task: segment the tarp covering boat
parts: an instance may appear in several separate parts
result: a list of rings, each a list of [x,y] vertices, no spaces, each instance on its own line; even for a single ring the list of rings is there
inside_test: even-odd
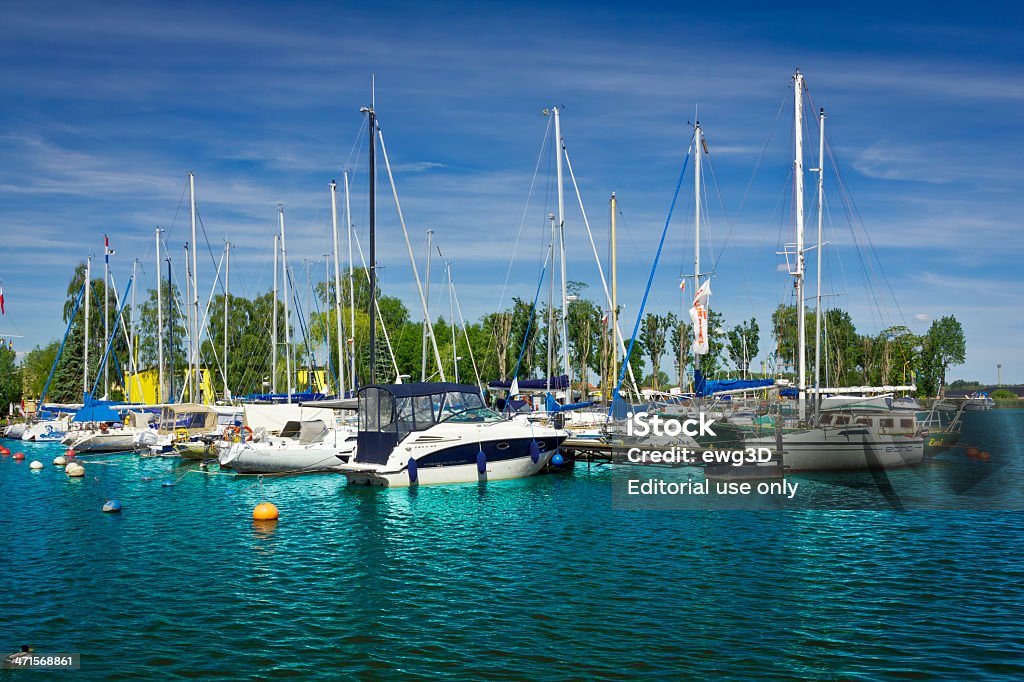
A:
[[[285,424],[281,431],[280,436],[283,438],[289,438],[296,439],[301,444],[307,444],[321,441],[327,429],[325,422],[321,420],[314,420],[310,421],[290,421]]]
[[[537,379],[527,379],[518,381],[518,388],[523,391],[528,390],[543,390],[552,389],[559,390],[568,388],[569,383],[568,376],[564,374],[556,377]],[[507,389],[512,387],[512,381],[493,381],[488,383],[488,388]]]
[[[731,391],[748,389],[753,390],[775,386],[775,379],[723,380],[707,380],[698,369],[695,373],[695,391],[698,396],[709,396],[715,393],[726,391]]]
[[[559,404],[549,392],[545,397],[545,407],[547,411],[552,413],[569,411],[586,407],[589,407],[595,404],[593,401],[589,401],[564,405]]]
[[[121,422],[121,417],[108,403],[93,403],[82,408],[76,412],[72,421],[78,423],[96,422],[97,423],[114,423]]]
[[[279,434],[289,421],[306,421],[319,420],[332,425],[336,422],[334,409],[301,405],[294,404],[244,404],[244,424],[254,430],[262,427],[269,434]]]

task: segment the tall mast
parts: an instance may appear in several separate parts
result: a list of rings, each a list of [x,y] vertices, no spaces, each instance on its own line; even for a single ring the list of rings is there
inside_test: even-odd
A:
[[[339,242],[337,212],[337,184],[333,179],[330,184],[331,197],[334,267],[336,334],[336,342],[338,358],[339,376],[338,374],[339,384],[338,396],[344,397],[346,378],[345,366],[346,362],[344,352],[342,320],[340,262]]]
[[[85,395],[89,392],[89,343],[90,321],[90,301],[91,279],[91,256],[87,256],[85,272],[85,305],[83,313],[84,328],[83,367],[83,403],[85,399]]]
[[[816,422],[820,412],[821,393],[820,375],[822,315],[821,307],[822,293],[822,279],[823,241],[823,188],[825,111],[821,108],[819,114],[819,145],[818,182],[817,250],[816,257],[817,278],[816,289],[815,349],[814,384],[816,391],[814,397],[814,411]]]
[[[168,397],[173,403],[175,394],[175,384],[174,380],[175,372],[174,358],[175,360],[174,345],[174,312],[171,259],[167,257],[167,281],[168,311],[169,323],[168,327],[169,339],[169,386]]]
[[[129,337],[129,351],[130,355],[129,362],[132,372],[136,377],[137,387],[138,385],[138,369],[135,364],[137,343],[137,336],[136,331],[137,323],[136,292],[138,287],[132,285],[131,294],[131,313],[129,319],[131,326]],[[136,282],[138,259],[133,259],[131,282]],[[140,393],[139,402],[145,402],[144,397]]]
[[[547,341],[547,369],[546,390],[550,392],[551,388],[551,380],[553,372],[554,321],[554,310],[553,306],[554,292],[554,278],[553,271],[549,281],[548,310]],[[549,216],[551,227],[551,236],[549,246],[549,258],[548,262],[552,264],[552,271],[554,267],[554,247],[556,236],[555,216],[552,212]]]
[[[104,265],[104,285],[103,289],[104,299],[104,347],[109,346],[109,297],[108,293],[109,285],[109,257],[110,253],[108,236],[104,233],[104,240],[105,244],[104,249],[105,254]],[[109,362],[103,362],[104,368],[104,391],[103,395],[104,399],[109,399]]]
[[[804,87],[804,76],[797,70],[794,76],[794,132],[795,154],[794,166],[795,192],[794,207],[796,211],[796,229],[797,233],[796,254],[797,263],[796,272],[796,294],[798,321],[798,396],[799,417],[802,421],[806,416],[806,341],[805,334],[806,318],[804,300],[804,187],[803,164],[802,94]]]
[[[224,309],[223,318],[224,316],[223,359],[224,370],[223,375],[223,394],[225,400],[231,400],[231,394],[228,385],[228,322],[229,300],[230,266],[230,250],[231,246],[230,242],[225,241],[225,278]]]
[[[361,111],[367,113],[370,139],[369,144],[369,281],[370,293],[369,328],[369,384],[376,384],[376,371],[375,366],[376,350],[375,346],[376,338],[376,184],[376,117],[373,105],[369,107],[362,107]]]
[[[559,108],[553,107],[557,149],[556,164],[559,238],[561,274],[561,311],[562,323],[561,328],[563,365],[568,379],[567,394],[567,403],[572,402],[572,393],[571,370],[569,360],[568,334],[567,289],[567,274],[564,232],[565,223],[564,208],[563,166],[564,143],[561,134]]]
[[[277,394],[277,388],[278,325],[277,320],[278,286],[280,238],[280,234],[274,234],[274,264],[273,287],[271,346],[272,372],[271,379],[271,394]]]
[[[199,305],[197,259],[198,246],[196,229],[197,225],[197,214],[196,207],[194,174],[189,172],[190,209],[191,223],[192,290],[193,298],[192,331],[191,342],[193,346],[190,353],[190,366],[192,366],[194,394],[192,398],[194,402],[202,402],[200,371],[199,348]]]
[[[422,328],[421,369],[421,381],[426,382],[427,378],[427,347],[428,343],[427,322],[427,318],[429,318],[429,310],[424,314],[425,319]],[[426,262],[425,277],[425,295],[426,301],[429,307],[429,299],[430,276],[432,240],[433,230],[427,230]]]
[[[611,261],[612,293],[610,317],[611,325],[611,348],[612,352],[610,381],[617,382],[618,372],[617,366],[618,346],[615,338],[617,326],[617,247],[616,226],[617,200],[614,191],[610,199],[611,215]]]
[[[457,326],[455,316],[454,295],[454,291],[451,274],[451,259],[446,262],[447,277],[449,288],[450,308],[452,339],[452,347],[454,370],[454,379],[457,384],[459,382],[457,344]]]
[[[354,278],[354,272],[352,242],[352,226],[348,177],[348,171],[344,171],[345,207],[348,244],[349,283],[350,313],[350,326],[349,330],[351,337],[352,348],[349,349],[351,386],[354,394],[356,386],[356,364],[354,340],[355,332]]]
[[[186,356],[187,366],[185,380],[183,387],[187,393],[190,401],[195,402],[194,391],[194,378],[192,372],[191,338],[192,326],[192,306],[188,303],[191,299],[191,270],[189,262],[190,251],[188,241],[184,245],[184,253],[186,273],[185,281],[186,289],[184,298],[182,302],[187,312],[186,329]]]
[[[695,122],[694,131],[694,215],[695,231],[694,254],[694,296],[701,286],[700,277],[701,273],[700,268],[701,203],[701,169],[702,131],[699,122]],[[695,375],[694,381],[696,382],[696,372],[700,367],[700,355],[693,352]]]
[[[156,394],[156,401],[159,404],[164,402],[164,379],[163,332],[162,278],[160,273],[161,269],[161,230],[158,226],[155,231],[156,251],[156,269],[155,269],[157,280],[156,287],[158,315],[157,324],[158,329],[157,340],[158,366],[158,382]]]
[[[284,307],[284,323],[285,345],[286,373],[287,402],[291,403],[293,389],[292,384],[292,358],[290,338],[289,291],[289,278],[285,234],[283,205],[279,204],[280,243],[282,266],[282,276]]]

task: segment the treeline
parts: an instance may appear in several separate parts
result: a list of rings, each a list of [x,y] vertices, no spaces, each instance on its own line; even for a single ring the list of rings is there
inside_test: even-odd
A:
[[[547,373],[549,346],[555,368],[562,368],[561,310],[513,297],[510,307],[461,326],[440,315],[432,324],[441,366],[437,366],[432,345],[428,343],[425,377],[422,364],[423,326],[397,297],[385,295],[378,287],[377,381],[391,382],[400,374],[410,380],[439,380],[442,368],[446,379],[468,382],[540,377]],[[830,309],[823,315],[822,384],[831,386],[917,383],[921,395],[934,395],[950,366],[964,362],[966,350],[963,329],[952,315],[935,321],[925,335],[915,335],[905,327],[892,327],[874,336],[858,334],[848,313]],[[268,392],[274,384],[271,355],[272,295],[268,293],[251,299],[230,295],[225,326],[223,294],[211,301],[199,363],[211,371],[214,387],[221,388],[225,369],[228,387],[233,395]],[[796,307],[780,305],[772,315],[774,347],[768,365],[755,373],[751,360],[759,355],[761,335],[756,318],[728,327],[719,311],[709,312],[709,353],[700,358],[700,370],[707,376],[794,375],[797,344]],[[614,340],[604,307],[584,297],[586,283],[570,282],[567,325],[568,357],[575,389],[585,391],[588,384],[613,385],[622,371],[621,352],[615,368],[612,361]],[[676,384],[665,370],[670,369],[687,384],[693,373],[692,332],[689,320],[673,314],[646,313],[628,362],[638,383],[663,391]],[[317,283],[313,292],[293,292],[290,340],[296,370],[325,368],[332,385],[339,372],[333,281]],[[72,320],[71,330],[47,396],[49,400],[70,402],[82,399],[84,311],[80,306],[73,319],[74,301],[84,278],[84,265],[77,268],[68,288],[63,320]],[[353,283],[343,279],[340,300],[346,346],[354,351],[359,383],[369,381],[369,285],[365,270],[357,268]],[[165,367],[174,367],[178,384],[187,366],[186,308],[176,288],[162,284]],[[137,367],[156,368],[158,353],[157,292],[151,288],[139,304],[137,329],[131,339]],[[56,341],[28,353],[20,375],[26,395],[39,396],[60,344]],[[90,383],[94,382],[103,356],[103,279],[94,279],[90,312]],[[118,331],[111,345],[111,381],[116,385],[131,366],[127,338],[116,324],[116,306],[111,301],[109,324]],[[286,390],[284,303],[277,301],[277,391]],[[808,382],[813,378],[814,313],[807,312]],[[126,327],[132,328],[130,306],[123,311]],[[628,334],[630,323],[620,319],[620,327]],[[225,340],[228,348],[226,368],[224,358]]]

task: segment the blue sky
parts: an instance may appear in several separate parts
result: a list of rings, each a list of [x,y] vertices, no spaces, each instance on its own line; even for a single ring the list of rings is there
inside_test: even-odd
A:
[[[563,106],[563,132],[590,221],[604,255],[610,192],[620,200],[620,295],[628,321],[635,314],[691,131],[695,106],[707,136],[717,184],[709,183],[707,262],[718,260],[712,303],[731,325],[755,314],[762,324],[761,358],[769,348],[769,313],[791,290],[775,251],[793,239],[788,207],[792,136],[789,87],[795,66],[803,70],[814,105],[826,107],[831,148],[873,249],[859,257],[828,166],[827,285],[865,333],[903,322],[919,333],[935,318],[952,312],[965,324],[969,359],[950,375],[994,382],[998,362],[1005,382],[1024,382],[1021,262],[1024,249],[1020,207],[1024,64],[1021,10],[1014,6],[921,5],[836,7],[655,3],[639,7],[601,3],[377,3],[372,5],[311,3],[31,4],[4,2],[0,109],[0,271],[8,310],[0,325],[22,351],[61,336],[60,310],[74,265],[90,253],[102,257],[102,234],[110,233],[118,285],[123,288],[135,257],[142,263],[141,287],[154,286],[153,229],[162,226],[174,257],[188,236],[185,170],[195,171],[200,214],[215,253],[227,238],[239,246],[232,256],[232,291],[249,296],[269,289],[277,203],[285,204],[290,262],[297,272],[329,251],[329,181],[354,165],[353,218],[366,237],[365,162],[359,107],[369,102],[371,74],[376,77],[376,103],[415,250],[422,250],[424,230],[432,227],[453,271],[468,318],[534,293],[546,214],[553,209],[545,156],[533,199],[526,203],[545,128],[544,107]],[[649,306],[653,311],[679,310],[678,276],[692,270],[692,181],[687,178]],[[385,179],[382,175],[379,244],[383,286],[419,313],[410,268]],[[589,282],[588,296],[599,300],[601,289],[574,195],[566,188],[570,278]],[[208,255],[200,261],[201,289],[207,294],[214,268]]]

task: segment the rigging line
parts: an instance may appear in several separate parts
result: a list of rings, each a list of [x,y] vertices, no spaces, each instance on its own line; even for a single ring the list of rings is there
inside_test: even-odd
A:
[[[505,296],[511,273],[515,262],[519,244],[526,222],[530,204],[536,184],[540,166],[544,156],[544,152],[548,145],[548,140],[553,119],[549,117],[531,180],[527,198],[523,211],[520,224],[514,244],[513,251],[506,274],[500,295],[497,309],[501,310],[504,304]]]
[[[398,366],[397,361],[382,313],[379,305],[374,307],[377,313],[377,318],[380,323],[381,327],[393,366],[397,377],[400,372]],[[368,284],[369,284],[369,271],[358,235],[358,231],[354,230],[352,233],[354,237],[357,251],[359,255],[363,271]],[[369,293],[371,296],[375,295],[374,291]]]
[[[186,179],[186,181],[182,193],[179,199],[178,205],[171,223],[165,233],[165,237],[169,237],[170,233],[173,229],[182,206],[184,197],[188,189],[188,183]]]
[[[724,253],[726,246],[731,243],[737,259],[737,264],[750,305],[752,313],[756,314],[746,268],[739,254],[739,248],[733,236],[735,223],[729,215],[724,202],[711,156],[709,152],[706,156],[708,166],[711,172],[712,179],[723,215],[725,216],[728,229],[724,245],[713,265],[712,272],[717,271],[719,261]]]
[[[754,169],[742,196],[736,214],[739,215],[742,211],[762,161],[777,128],[780,117],[785,105],[790,98],[787,87],[787,92],[784,96],[777,111],[776,116],[764,145],[755,165]]]

